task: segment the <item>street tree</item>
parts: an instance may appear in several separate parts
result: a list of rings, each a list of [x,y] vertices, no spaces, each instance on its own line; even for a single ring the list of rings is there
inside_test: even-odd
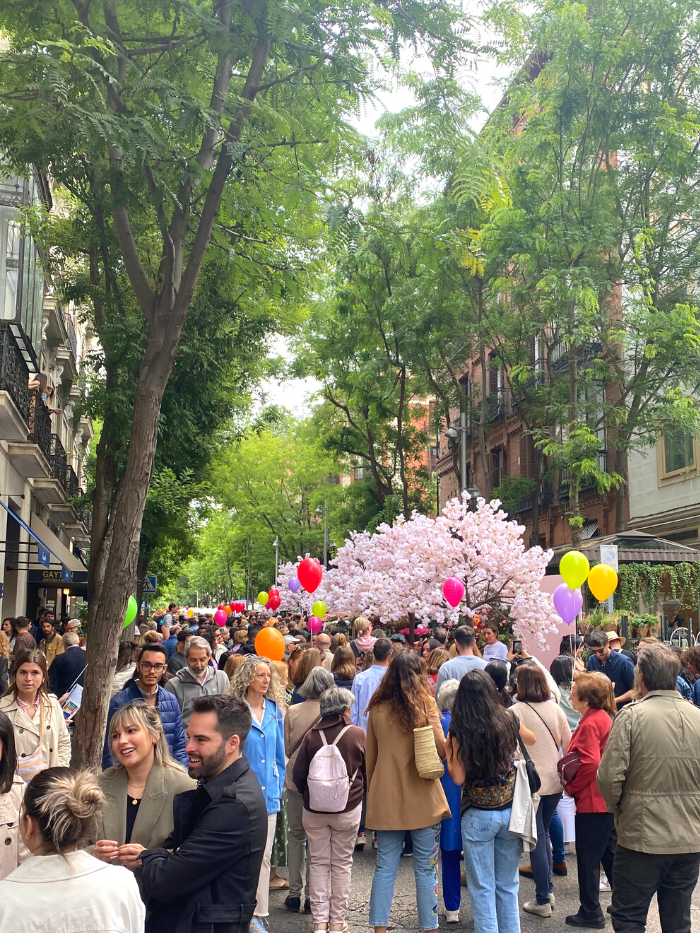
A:
[[[448,67],[462,43],[459,12],[443,2],[429,5],[394,3],[372,12],[357,2],[336,6],[264,4],[256,0],[181,0],[177,3],[75,0],[7,0],[0,11],[0,26],[10,45],[0,61],[0,91],[4,106],[0,148],[12,169],[44,171],[78,203],[92,223],[84,241],[76,243],[76,253],[89,268],[93,289],[92,312],[105,355],[107,393],[122,386],[111,340],[130,345],[133,394],[108,400],[96,466],[91,550],[88,669],[76,744],[78,765],[96,765],[104,733],[108,696],[127,599],[136,583],[140,530],[154,464],[162,400],[177,354],[181,335],[208,252],[215,244],[267,276],[291,279],[287,251],[295,223],[313,215],[315,194],[323,189],[323,172],[344,155],[344,116],[370,88],[365,60],[388,50],[398,58],[403,41],[420,41],[439,67]],[[123,430],[130,446],[123,468],[110,449]],[[235,304],[244,315],[247,288]]]

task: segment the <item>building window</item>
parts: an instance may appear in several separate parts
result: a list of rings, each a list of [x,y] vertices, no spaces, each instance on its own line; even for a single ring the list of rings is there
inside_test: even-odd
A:
[[[695,448],[693,436],[688,432],[681,430],[664,433],[663,442],[663,458],[664,474],[666,475],[692,469],[696,466],[695,459]]]

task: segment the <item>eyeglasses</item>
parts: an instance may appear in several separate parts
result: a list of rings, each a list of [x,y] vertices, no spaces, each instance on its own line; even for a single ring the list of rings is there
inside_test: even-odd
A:
[[[153,671],[157,673],[162,673],[166,669],[166,665],[162,663],[153,664],[149,662],[145,662],[141,661],[140,664],[141,669],[145,672]]]
[[[605,652],[605,647],[600,647],[602,648],[593,648],[591,649],[592,653],[596,655],[597,656],[603,655]]]

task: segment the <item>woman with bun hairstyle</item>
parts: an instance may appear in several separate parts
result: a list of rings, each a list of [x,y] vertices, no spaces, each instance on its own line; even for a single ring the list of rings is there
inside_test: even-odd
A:
[[[0,842],[5,843],[0,845],[0,881],[8,875],[27,857],[28,853],[21,839],[18,828],[20,809],[26,786],[21,777],[15,773],[17,761],[13,726],[8,717],[0,711]]]
[[[63,713],[57,698],[48,691],[48,674],[46,660],[42,652],[37,649],[28,649],[20,652],[13,662],[11,684],[0,699],[0,711],[6,713],[14,728],[19,774],[27,783],[37,773],[47,767],[69,766],[71,757],[71,743]]]
[[[35,933],[39,930],[59,930],[63,933],[94,933],[117,929],[123,933],[144,933],[145,911],[134,876],[124,867],[104,864],[80,848],[90,836],[94,836],[96,823],[105,802],[95,775],[89,772],[74,772],[65,767],[46,769],[35,776],[26,789],[19,824],[22,839],[32,856],[0,882],[0,933]]]

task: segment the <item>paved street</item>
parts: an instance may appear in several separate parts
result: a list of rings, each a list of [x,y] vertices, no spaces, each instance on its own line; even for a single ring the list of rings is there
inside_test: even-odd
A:
[[[570,871],[566,878],[555,877],[556,908],[552,920],[545,920],[521,912],[521,933],[569,933],[573,929],[565,924],[565,916],[578,910],[578,890],[576,878],[575,857],[573,853],[567,856]],[[348,921],[349,933],[368,933],[368,909],[372,878],[376,854],[368,846],[363,853],[355,853]],[[420,933],[415,908],[415,891],[413,877],[413,859],[402,859],[395,891],[390,928],[409,933]],[[270,933],[309,933],[312,929],[311,916],[302,914],[295,915],[283,908],[286,892],[271,892],[269,925]],[[441,904],[440,928],[444,930],[452,930],[458,933],[462,930],[473,931],[471,909],[466,889],[462,888],[463,894],[459,925],[446,925]],[[700,885],[693,898],[692,930],[700,933]],[[651,933],[661,933],[655,899],[650,912],[647,930]],[[530,881],[521,878],[520,902],[534,898],[534,884]],[[601,901],[605,910],[610,902],[610,895],[601,895]],[[612,923],[608,920],[607,933],[612,933]],[[279,875],[286,875],[286,871],[280,868]]]

